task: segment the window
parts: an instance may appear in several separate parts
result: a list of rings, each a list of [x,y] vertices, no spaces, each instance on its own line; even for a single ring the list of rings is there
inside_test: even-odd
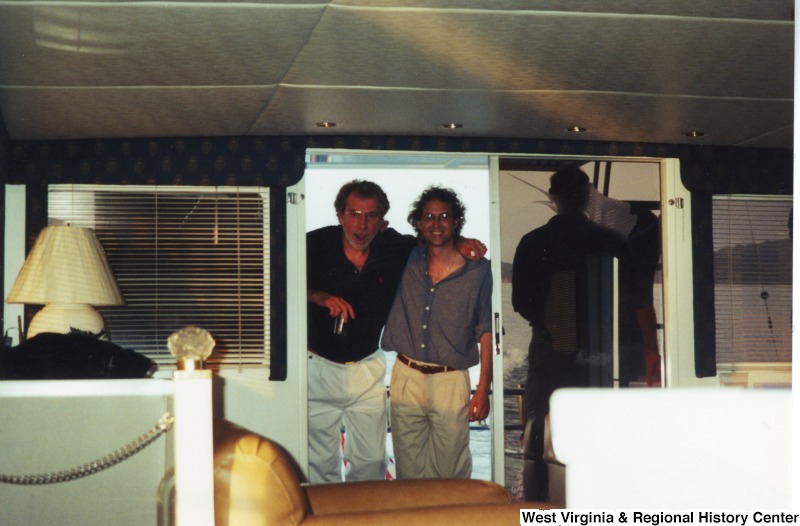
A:
[[[792,202],[789,196],[714,196],[712,217],[713,225],[717,364],[724,364],[755,362],[768,363],[791,363],[792,253]]]
[[[216,339],[216,347],[207,364],[212,367],[268,366],[269,346],[269,223],[269,190],[255,188],[50,185],[48,200],[49,224],[65,224],[94,228],[104,248],[126,301],[126,306],[102,308],[113,342],[149,356],[162,366],[175,364],[166,346],[167,337],[178,328],[193,325],[207,329]]]

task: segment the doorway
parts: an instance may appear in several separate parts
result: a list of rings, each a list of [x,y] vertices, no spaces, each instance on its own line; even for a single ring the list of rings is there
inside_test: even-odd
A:
[[[630,208],[643,210],[660,221],[661,207],[661,164],[657,161],[639,161],[511,158],[499,160],[499,218],[501,234],[500,247],[502,270],[501,275],[503,343],[505,427],[505,479],[507,487],[511,487],[521,470],[523,463],[521,439],[523,429],[522,401],[528,368],[528,349],[532,336],[531,325],[512,307],[512,278],[514,256],[521,239],[525,234],[544,225],[556,214],[555,204],[549,196],[550,178],[560,167],[576,163],[587,176],[600,196],[630,204]],[[640,331],[626,314],[628,298],[620,292],[619,263],[615,258],[601,274],[608,285],[605,290],[598,283],[596,318],[596,338],[592,341],[609,360],[592,384],[614,388],[645,387],[643,343]],[[664,310],[660,259],[653,275],[652,291],[657,345],[662,359],[664,355]],[[660,247],[660,234],[655,238]]]
[[[489,168],[487,155],[469,155],[424,153],[420,154],[323,150],[309,150],[304,178],[305,231],[310,232],[321,227],[338,224],[334,203],[337,192],[343,184],[356,179],[375,182],[384,190],[390,200],[390,208],[385,217],[389,227],[402,234],[414,235],[414,229],[406,220],[410,206],[425,189],[433,185],[453,189],[466,207],[466,219],[461,236],[481,240],[487,247],[487,259],[493,257],[490,228]],[[486,422],[471,425],[470,444],[473,461],[473,479],[494,480],[493,461],[492,421],[495,417],[493,411]],[[390,429],[387,421],[387,474],[390,479],[394,476],[393,455]],[[388,393],[392,369],[396,354],[387,352],[385,383]],[[480,367],[475,365],[470,371],[472,389],[477,385]],[[343,429],[343,440],[347,440],[347,432]],[[496,403],[502,404],[502,399],[498,398]]]
[[[495,354],[492,411],[487,423],[492,431],[490,441],[491,456],[486,469],[491,479],[511,487],[518,471],[520,429],[518,396],[515,391],[530,337],[530,329],[523,320],[521,329],[513,325],[513,308],[505,305],[508,294],[500,292],[510,286],[503,282],[520,236],[548,219],[547,196],[531,185],[546,191],[549,176],[563,163],[579,161],[593,180],[595,162],[599,163],[599,187],[601,192],[606,184],[606,165],[610,162],[609,196],[622,200],[645,201],[655,207],[654,213],[660,214],[663,246],[661,276],[656,281],[664,287],[654,289],[656,309],[663,308],[658,313],[659,344],[662,351],[662,380],[664,386],[696,385],[694,371],[693,306],[691,259],[691,204],[689,192],[681,185],[677,160],[670,159],[570,158],[558,156],[496,156],[485,154],[430,153],[330,150],[308,150],[307,175],[290,193],[290,202],[302,206],[292,207],[299,214],[290,216],[288,272],[290,283],[297,283],[296,300],[291,300],[289,326],[297,328],[297,346],[305,349],[305,244],[292,243],[317,226],[336,222],[333,200],[341,183],[361,176],[374,169],[384,170],[377,182],[387,189],[393,212],[399,213],[399,218],[390,218],[390,227],[404,225],[410,199],[391,186],[396,184],[415,198],[423,188],[435,181],[439,171],[446,169],[465,170],[456,177],[456,182],[469,180],[463,176],[473,167],[484,173],[473,185],[481,196],[475,204],[467,203],[467,223],[464,234],[484,241],[489,247],[495,286],[493,305],[497,350]],[[305,396],[305,363],[300,359],[301,397]],[[321,221],[315,220],[309,210],[321,211]],[[516,375],[506,372],[517,368]]]

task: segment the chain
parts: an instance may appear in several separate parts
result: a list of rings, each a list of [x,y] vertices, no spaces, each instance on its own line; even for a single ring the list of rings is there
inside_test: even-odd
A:
[[[137,453],[153,442],[161,435],[170,430],[175,418],[169,413],[165,413],[158,421],[156,425],[141,436],[127,445],[111,453],[92,462],[66,470],[36,475],[6,475],[0,474],[0,483],[23,485],[36,485],[60,483],[88,476],[111,467],[123,461]]]

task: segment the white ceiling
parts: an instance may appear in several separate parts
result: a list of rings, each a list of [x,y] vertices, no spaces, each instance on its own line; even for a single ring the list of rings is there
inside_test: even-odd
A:
[[[435,0],[133,1],[0,1],[0,110],[12,140],[118,137],[343,134],[472,136],[700,144],[792,148],[794,0]],[[580,135],[565,130],[574,124],[588,129]],[[693,129],[706,134],[693,140],[683,134]],[[443,123],[463,123],[463,129],[444,129]],[[323,120],[337,123],[333,129],[316,127]]]

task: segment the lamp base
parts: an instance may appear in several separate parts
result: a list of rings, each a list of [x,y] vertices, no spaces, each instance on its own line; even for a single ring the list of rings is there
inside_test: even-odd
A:
[[[109,340],[105,321],[101,314],[90,305],[82,304],[47,304],[32,319],[27,332],[27,337],[30,338],[38,334],[48,332],[52,333],[67,334],[78,331],[95,335],[102,340]]]

